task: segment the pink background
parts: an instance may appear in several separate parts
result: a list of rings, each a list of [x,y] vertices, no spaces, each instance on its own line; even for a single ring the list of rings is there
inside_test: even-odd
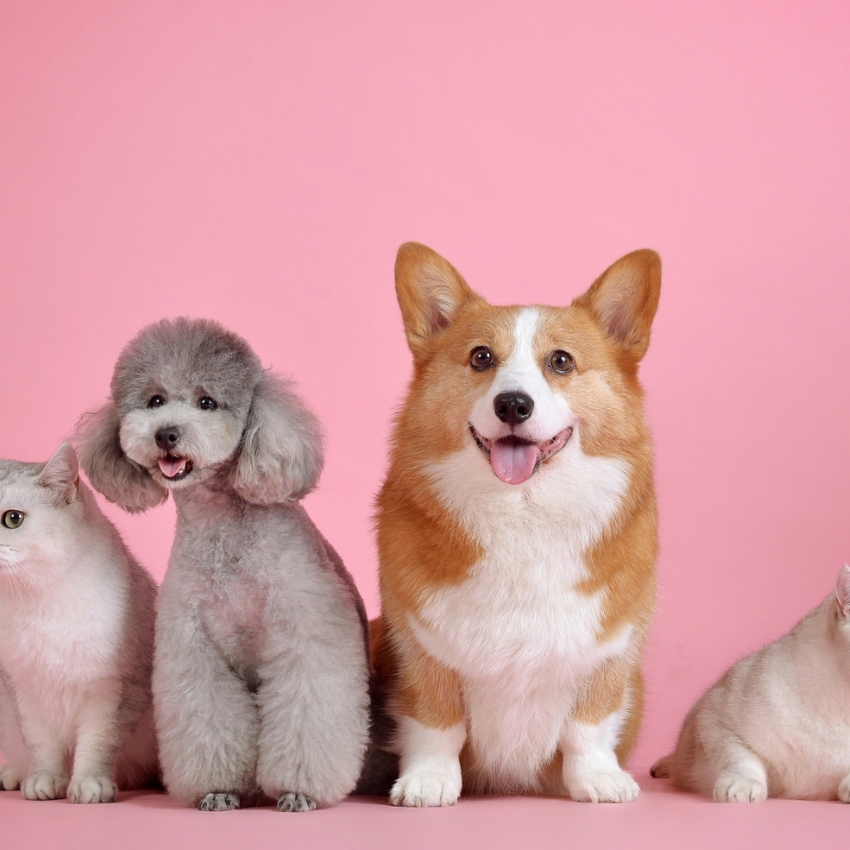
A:
[[[566,303],[617,257],[638,247],[654,247],[664,260],[664,285],[652,342],[642,373],[655,435],[662,524],[659,609],[647,658],[648,704],[642,739],[631,763],[648,793],[630,815],[581,814],[609,822],[679,811],[687,804],[644,776],[648,765],[670,747],[687,707],[733,660],[783,632],[825,596],[850,550],[850,366],[846,328],[850,308],[850,7],[844,2],[589,3],[425,2],[33,2],[0,1],[0,456],[42,461],[73,428],[79,414],[104,400],[117,352],[144,325],[163,316],[209,316],[245,335],[267,365],[292,375],[327,427],[326,473],[307,507],[346,560],[372,612],[376,612],[376,561],[369,515],[386,463],[387,434],[411,368],[393,290],[392,267],[397,244],[415,238],[442,252],[493,303]],[[142,562],[162,577],[174,528],[171,506],[140,517],[110,512]],[[471,830],[483,810],[490,826],[508,811],[520,825],[565,802],[468,801],[447,817]],[[365,804],[352,802],[313,820],[324,841],[354,828]],[[797,824],[821,804],[767,804]],[[165,808],[178,830],[195,816],[143,795],[138,805]],[[377,833],[405,815],[374,806]],[[31,808],[1,795],[15,817],[30,818]],[[95,815],[74,812],[73,820],[85,829]],[[730,822],[710,807],[707,824]]]

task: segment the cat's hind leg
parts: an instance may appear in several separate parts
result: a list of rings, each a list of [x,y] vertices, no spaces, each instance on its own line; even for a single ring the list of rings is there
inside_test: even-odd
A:
[[[719,802],[762,802],[768,797],[767,771],[763,761],[739,739],[733,739],[715,756],[716,764],[720,769],[714,784],[713,793],[714,799]]]
[[[0,747],[6,759],[5,764],[0,765],[0,790],[17,790],[20,786],[21,780],[29,771],[30,758],[22,736],[12,695],[7,688],[0,670]]]

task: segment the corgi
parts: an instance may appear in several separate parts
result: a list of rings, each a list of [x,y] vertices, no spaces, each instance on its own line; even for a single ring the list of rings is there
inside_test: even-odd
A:
[[[636,370],[648,347],[660,291],[661,263],[655,251],[638,250],[617,261],[568,307],[493,306],[471,289],[451,263],[424,245],[408,243],[400,247],[395,268],[397,294],[413,362],[413,378],[395,423],[389,470],[377,500],[376,518],[382,615],[375,624],[373,650],[384,702],[394,724],[399,770],[389,802],[406,806],[454,805],[462,793],[567,794],[577,801],[632,801],[640,788],[622,766],[637,736],[643,704],[641,661],[656,595],[657,516],[651,440]]]

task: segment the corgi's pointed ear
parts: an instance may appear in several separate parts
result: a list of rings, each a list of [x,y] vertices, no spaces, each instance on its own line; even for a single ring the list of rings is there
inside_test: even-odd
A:
[[[624,256],[608,268],[585,293],[575,299],[572,305],[588,308],[606,332],[636,363],[642,359],[649,345],[651,325],[658,306],[661,283],[661,260],[657,253],[648,249],[641,249]]]
[[[48,490],[52,502],[57,505],[72,503],[77,495],[79,484],[79,467],[76,453],[71,443],[65,442],[55,451],[44,467],[39,477],[39,484]]]
[[[839,573],[836,585],[836,603],[840,617],[846,620],[850,619],[850,567],[846,563]]]
[[[415,357],[421,355],[432,340],[450,325],[461,308],[470,302],[483,300],[468,285],[463,278],[451,264],[436,252],[419,243],[409,242],[399,247],[395,267],[396,291],[403,318],[408,344]]]
[[[93,487],[111,501],[131,513],[144,511],[165,501],[169,493],[156,483],[146,471],[126,456],[120,444],[120,416],[114,403],[109,402],[100,409],[83,415],[77,426],[76,439],[80,455],[80,463]]]

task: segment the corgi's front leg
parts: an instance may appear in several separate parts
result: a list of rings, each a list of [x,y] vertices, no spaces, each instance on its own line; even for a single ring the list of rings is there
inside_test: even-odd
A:
[[[621,768],[617,754],[624,749],[624,735],[636,727],[635,713],[639,711],[640,695],[632,692],[639,682],[629,683],[629,673],[621,664],[610,662],[594,674],[562,728],[561,743],[563,758],[563,783],[573,800],[581,802],[630,802],[638,797],[640,788],[631,775]]]
[[[456,804],[461,791],[462,783],[459,755],[466,739],[466,724],[460,685],[456,675],[417,647],[409,647],[399,659],[396,696],[397,746],[400,757],[400,774],[391,791],[390,802],[394,805],[417,807],[446,806]]]

